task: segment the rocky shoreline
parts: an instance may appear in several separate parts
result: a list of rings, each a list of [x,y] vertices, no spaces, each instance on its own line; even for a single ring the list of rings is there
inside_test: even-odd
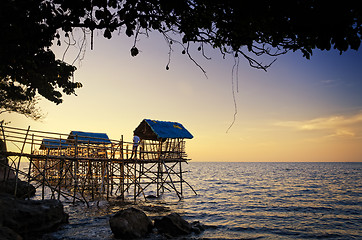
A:
[[[10,180],[8,186],[5,181],[0,183],[0,239],[9,240],[29,240],[44,239],[43,235],[55,231],[61,226],[68,223],[69,215],[65,213],[63,205],[60,201],[54,200],[25,200],[24,198],[14,197],[13,190],[14,183]],[[176,213],[172,213],[167,207],[140,205],[132,205],[125,208],[107,217],[109,225],[115,239],[138,239],[146,237],[151,234],[154,235],[159,235],[163,238],[168,239],[176,238],[180,236],[187,236],[191,234],[197,235],[205,230],[206,226],[198,222],[189,223]],[[19,188],[28,191],[29,187],[26,182],[20,182],[17,184],[23,187]],[[24,192],[19,191],[19,195],[25,196]],[[151,213],[152,217],[147,216],[146,212]],[[164,216],[154,216],[159,214]],[[170,212],[166,216],[165,213]]]
[[[192,234],[199,234],[205,230],[206,226],[198,222],[189,223],[178,214],[176,213],[171,213],[167,215],[151,218],[138,208],[134,207],[130,207],[119,211],[110,217],[109,222],[113,234],[116,239],[137,239],[145,237],[150,234],[160,235],[167,239],[177,238],[183,236],[189,236]]]
[[[9,166],[7,157],[0,154],[0,240],[33,240],[41,238],[40,236],[47,232],[57,229],[60,225],[68,223],[69,215],[65,213],[63,205],[60,201],[54,200],[30,200],[31,197],[35,196],[36,191],[35,187],[28,183],[20,180]],[[6,145],[0,138],[0,152],[6,152]]]
[[[24,196],[28,196],[28,189],[33,189],[35,194],[35,188],[32,186],[28,186],[28,184],[19,180],[17,184],[18,187],[16,197],[14,197],[15,182],[13,179],[8,181],[2,181],[0,184],[0,239],[9,240],[17,239],[18,240],[27,240],[38,239],[43,234],[57,229],[60,225],[68,223],[68,215],[64,211],[63,205],[60,201],[54,200],[25,200]]]
[[[32,200],[26,199],[34,196],[36,191],[34,187],[26,182],[19,180],[10,179],[6,181],[0,181],[0,239],[5,240],[30,240],[43,239],[44,234],[55,231],[61,226],[68,223],[69,216],[64,210],[63,204],[57,200]],[[109,226],[115,239],[128,239],[143,238],[150,234],[155,235],[160,235],[166,239],[170,239],[181,236],[187,236],[191,234],[198,234],[205,230],[206,226],[198,222],[189,223],[176,213],[170,213],[164,216],[154,216],[155,214],[169,212],[168,207],[140,205],[125,208],[109,216]],[[153,217],[147,216],[145,212],[152,213]],[[16,196],[14,196],[15,186],[17,186]],[[112,204],[118,204],[117,202]]]

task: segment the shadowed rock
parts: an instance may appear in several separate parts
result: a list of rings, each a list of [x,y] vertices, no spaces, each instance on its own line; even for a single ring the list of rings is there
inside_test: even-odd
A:
[[[0,227],[0,239],[3,240],[22,240],[23,238],[11,229],[7,227],[1,226]]]
[[[168,215],[157,219],[156,218],[154,224],[160,233],[163,233],[175,237],[177,236],[190,234],[192,231],[192,226],[178,214],[176,213],[172,213]]]
[[[16,193],[16,197],[24,199],[28,197],[29,198],[35,196],[36,191],[35,187],[27,182],[23,181],[22,182],[19,178],[16,183],[16,180],[14,179],[10,179],[12,180],[2,181],[0,179],[0,193],[8,193],[6,194],[14,195],[15,191],[15,187],[17,188]]]
[[[146,236],[152,229],[152,222],[150,218],[142,211],[138,209],[132,207],[127,209],[119,211],[111,217],[109,221],[111,229],[115,237],[125,239],[140,238]]]
[[[60,225],[68,222],[68,215],[64,211],[62,203],[56,200],[42,200],[44,201],[36,200],[24,200],[15,198],[10,195],[1,193],[0,196],[0,225],[9,228],[20,235],[25,239],[31,239],[32,236],[55,230]]]
[[[155,219],[154,227],[161,233],[165,234],[167,236],[176,237],[178,236],[191,234],[192,232],[198,234],[204,231],[205,230],[205,226],[199,222],[195,222],[191,223],[191,224],[182,218],[179,214],[175,213],[170,213],[172,214]]]

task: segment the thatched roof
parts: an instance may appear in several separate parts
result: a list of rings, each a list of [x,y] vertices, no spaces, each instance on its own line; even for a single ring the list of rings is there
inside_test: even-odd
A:
[[[73,140],[77,139],[77,142],[79,143],[88,144],[86,143],[95,144],[111,144],[111,142],[109,139],[107,134],[105,133],[96,133],[77,131],[71,131],[71,132],[68,137],[68,140]]]
[[[134,133],[142,139],[149,140],[161,140],[169,138],[175,139],[176,138],[183,138],[192,139],[193,137],[191,133],[181,124],[176,122],[160,121],[156,120],[144,119],[140,124],[134,131]]]
[[[40,148],[41,149],[43,150],[48,149],[64,149],[68,147],[69,145],[67,144],[65,139],[45,139],[45,137],[42,141]]]

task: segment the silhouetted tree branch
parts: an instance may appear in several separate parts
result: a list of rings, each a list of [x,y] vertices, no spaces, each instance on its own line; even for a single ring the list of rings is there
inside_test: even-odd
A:
[[[45,115],[43,113],[37,106],[39,98],[34,98],[30,100],[22,100],[24,101],[19,100],[15,101],[1,97],[0,98],[0,106],[1,104],[0,114],[8,112],[8,113],[15,112],[23,115],[27,117],[32,119],[37,120],[44,118]]]
[[[82,85],[74,81],[73,76],[76,67],[56,58],[50,48],[55,41],[60,46],[62,38],[69,39],[75,27],[91,33],[96,29],[102,30],[105,38],[110,39],[115,30],[135,39],[130,55],[135,56],[140,52],[137,47],[138,35],[154,31],[164,35],[169,44],[169,58],[172,51],[172,43],[181,44],[185,54],[205,73],[203,69],[193,58],[190,51],[191,43],[196,45],[202,56],[206,56],[204,46],[208,45],[215,49],[219,49],[222,54],[245,58],[251,67],[264,70],[270,67],[276,57],[290,51],[300,51],[308,60],[315,49],[326,50],[335,49],[341,53],[351,49],[357,50],[360,46],[362,31],[362,7],[354,1],[333,2],[325,0],[315,0],[292,1],[286,0],[272,1],[268,0],[250,1],[216,0],[179,0],[175,1],[165,0],[1,0],[0,5],[0,29],[2,36],[0,40],[0,80],[13,88],[2,89],[14,100],[25,101],[31,100],[38,94],[57,104],[62,102],[62,92],[66,94],[75,94],[75,90]],[[266,64],[261,62],[260,56],[268,56],[272,59]],[[178,42],[170,37],[171,33],[180,37]],[[91,36],[91,47],[93,47],[93,40]]]

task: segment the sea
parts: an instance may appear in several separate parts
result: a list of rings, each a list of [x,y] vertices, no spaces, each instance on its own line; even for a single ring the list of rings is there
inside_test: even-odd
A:
[[[287,240],[304,239],[362,239],[362,162],[352,163],[294,163],[218,162],[190,162],[183,167],[187,172],[182,176],[193,187],[197,194],[184,184],[184,197],[181,201],[171,193],[159,199],[149,200],[130,203],[131,206],[137,205],[141,207],[147,205],[163,207],[171,212],[151,213],[145,212],[152,217],[176,211],[189,222],[198,221],[205,225],[205,231],[200,234],[193,234],[174,239],[226,239],[258,239],[262,240],[277,239]],[[109,240],[115,239],[109,227],[109,219],[111,215],[125,207],[118,204],[106,201],[90,203],[89,207],[81,203],[64,203],[65,210],[69,215],[69,224],[60,227],[57,231],[44,235],[43,239],[70,239],[74,240],[103,239]],[[143,239],[167,239],[153,233]]]

